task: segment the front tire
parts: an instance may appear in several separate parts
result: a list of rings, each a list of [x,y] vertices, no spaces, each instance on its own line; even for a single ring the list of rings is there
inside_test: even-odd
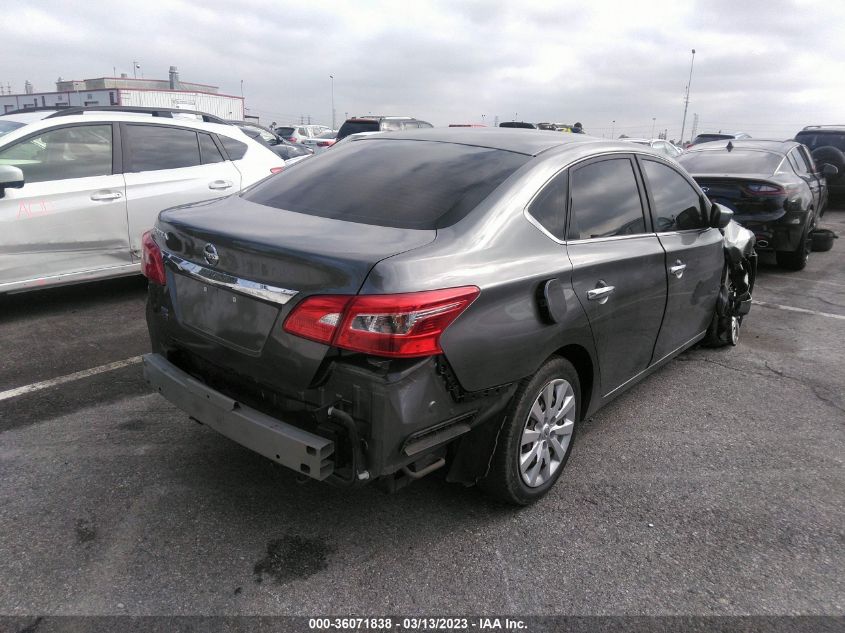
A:
[[[479,484],[487,493],[504,502],[516,505],[527,505],[545,495],[559,478],[568,460],[574,440],[575,428],[581,413],[581,393],[578,375],[572,364],[562,358],[553,358],[544,364],[533,377],[524,379],[520,384],[508,408],[498,439],[488,474]]]

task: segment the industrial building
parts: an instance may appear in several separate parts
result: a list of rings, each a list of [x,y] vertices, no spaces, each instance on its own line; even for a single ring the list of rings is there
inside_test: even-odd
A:
[[[202,111],[226,119],[244,119],[244,99],[240,96],[220,94],[217,86],[180,81],[177,67],[170,66],[169,79],[162,80],[129,78],[125,73],[118,77],[105,77],[81,80],[57,80],[55,92],[35,92],[27,80],[25,94],[0,94],[0,112],[37,107],[57,107],[114,105],[177,108]]]

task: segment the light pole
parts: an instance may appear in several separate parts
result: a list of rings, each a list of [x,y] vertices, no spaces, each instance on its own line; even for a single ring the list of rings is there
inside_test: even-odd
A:
[[[610,137],[612,139],[614,138],[615,122],[615,120],[612,120],[611,134]]]
[[[654,138],[654,134],[656,122],[656,117],[653,117],[653,123],[652,127],[651,136],[652,140]]]
[[[683,139],[685,128],[685,123],[689,101],[689,95],[694,61],[695,49],[691,50],[692,55],[691,60],[690,73],[688,83],[686,87],[685,102],[684,113],[683,117],[681,134],[680,138],[680,142],[683,143]]]
[[[334,92],[333,85],[334,79],[333,75],[330,75],[331,85],[331,93],[332,115],[332,130],[336,130],[335,123],[336,125],[335,107],[334,96]]]

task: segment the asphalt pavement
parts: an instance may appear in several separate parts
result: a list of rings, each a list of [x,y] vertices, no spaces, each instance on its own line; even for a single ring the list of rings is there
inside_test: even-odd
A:
[[[680,356],[581,425],[565,476],[543,501],[522,510],[496,505],[474,489],[446,483],[441,475],[427,478],[391,496],[371,486],[350,492],[314,482],[299,484],[294,474],[193,422],[144,385],[138,363],[0,400],[0,615],[485,614],[845,615],[845,240],[839,239],[831,252],[813,254],[805,271],[781,271],[764,256],[752,307],[737,348],[694,349]],[[145,281],[133,278],[0,298],[0,393],[138,356],[148,350],[144,313]],[[821,222],[845,236],[845,210],[833,210]]]

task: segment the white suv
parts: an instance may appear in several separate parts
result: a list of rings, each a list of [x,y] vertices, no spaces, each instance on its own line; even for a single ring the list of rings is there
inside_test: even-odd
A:
[[[201,113],[188,114],[178,111],[118,107],[107,111],[81,108],[66,109],[0,136],[0,294],[90,280],[140,273],[141,234],[152,228],[159,212],[165,208],[230,195],[284,168],[284,161],[269,149],[244,134],[238,127]]]

